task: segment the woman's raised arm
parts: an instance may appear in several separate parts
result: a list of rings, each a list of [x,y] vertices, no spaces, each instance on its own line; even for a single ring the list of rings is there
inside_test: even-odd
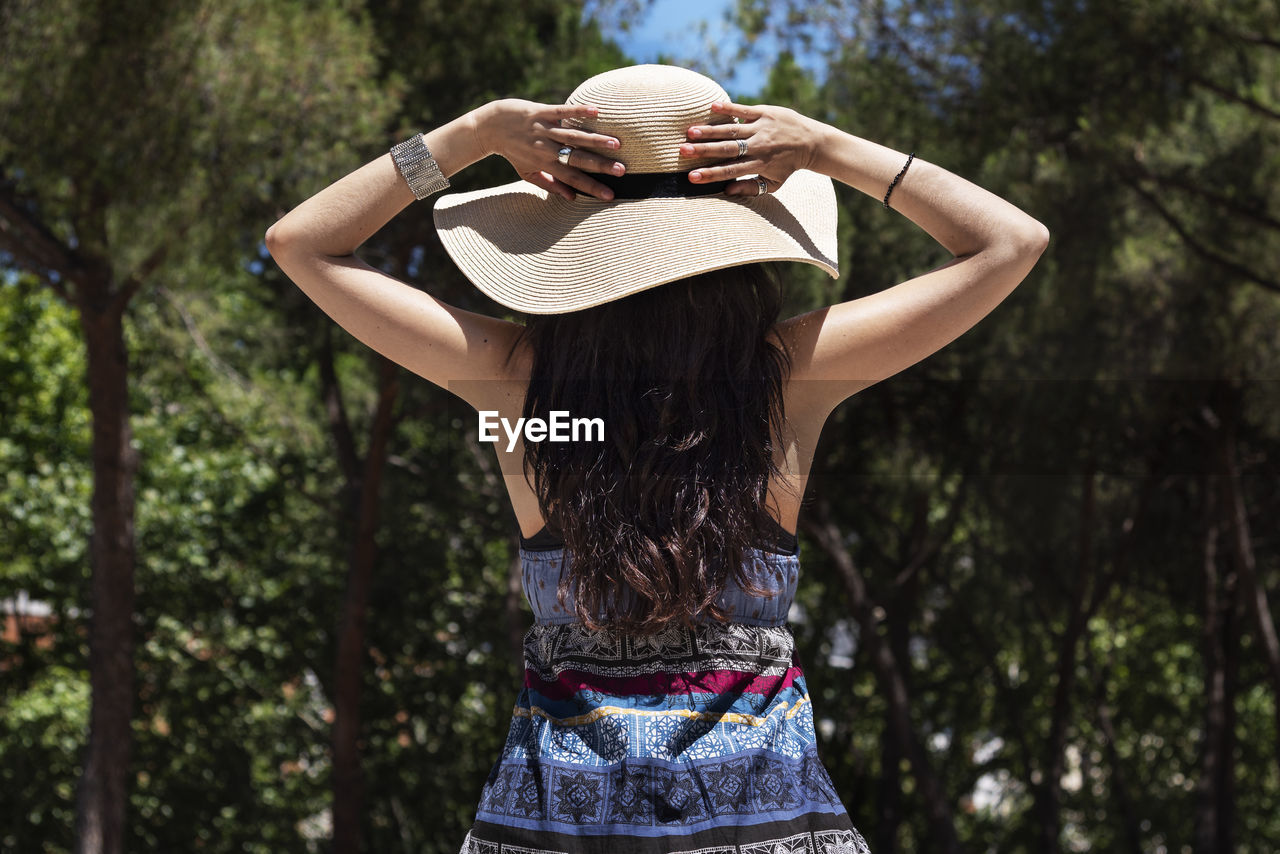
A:
[[[266,231],[266,245],[283,271],[329,316],[362,342],[408,369],[446,388],[456,380],[505,379],[507,353],[520,329],[519,325],[458,309],[361,261],[353,252],[415,198],[388,153],[359,168],[296,207]],[[426,144],[446,178],[493,152],[508,159],[521,177],[548,191],[572,197],[574,188],[607,199],[609,189],[586,173],[613,170],[614,160],[582,149],[589,147],[608,150],[613,139],[560,127],[560,119],[593,115],[595,108],[578,105],[553,106],[511,99],[490,103],[426,134]],[[562,144],[576,147],[573,166],[558,163],[556,153]]]
[[[942,168],[916,157],[893,189],[889,205],[916,223],[956,257],[937,269],[868,296],[813,311],[780,324],[779,330],[794,354],[793,389],[802,408],[823,419],[840,401],[924,359],[964,333],[996,307],[1028,274],[1048,244],[1049,232],[1040,222],[1003,199]],[[783,107],[723,104],[712,108],[737,117],[744,123],[693,127],[683,154],[736,156],[735,133],[748,141],[747,157],[729,164],[694,171],[692,182],[738,179],[751,174],[763,175],[773,190],[797,169],[818,171],[872,196],[879,203],[908,160],[908,155],[855,136]],[[738,180],[726,190],[733,195],[752,195],[758,191],[755,180]]]

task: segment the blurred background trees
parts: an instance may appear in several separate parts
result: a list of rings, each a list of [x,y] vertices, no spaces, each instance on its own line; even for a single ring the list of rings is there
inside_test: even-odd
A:
[[[264,256],[260,235],[286,209],[405,136],[498,96],[560,101],[587,75],[632,61],[612,39],[647,3],[462,2],[78,3],[0,1],[0,534],[0,851],[456,851],[501,742],[518,683],[518,642],[528,620],[514,570],[515,530],[493,460],[476,444],[467,406],[365,349],[321,314]],[[1276,638],[1280,321],[1280,11],[1273,2],[774,2],[742,0],[731,11],[740,46],[665,58],[717,73],[768,49],[772,73],[758,100],[783,103],[944,166],[1010,199],[1048,224],[1054,241],[1032,276],[985,321],[941,353],[846,402],[826,429],[801,529],[805,569],[795,629],[819,714],[824,754],[844,800],[875,851],[1271,851],[1280,835],[1280,650]],[[905,219],[850,191],[841,193],[841,280],[791,270],[794,309],[873,292],[945,261],[945,252]],[[498,313],[446,260],[424,205],[411,207],[361,250],[368,260],[461,306]],[[507,164],[492,158],[455,179],[459,190],[510,180]]]

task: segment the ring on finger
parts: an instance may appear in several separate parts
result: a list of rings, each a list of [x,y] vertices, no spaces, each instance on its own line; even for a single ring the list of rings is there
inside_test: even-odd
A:
[[[759,175],[756,180],[757,182],[757,196],[767,194],[768,190],[768,184],[766,179]]]
[[[737,147],[737,156],[742,157],[746,155],[748,148],[748,141],[745,139],[739,139],[736,141]]]
[[[558,162],[563,165],[568,165],[570,156],[573,151],[572,147],[566,146],[560,148],[557,157]]]

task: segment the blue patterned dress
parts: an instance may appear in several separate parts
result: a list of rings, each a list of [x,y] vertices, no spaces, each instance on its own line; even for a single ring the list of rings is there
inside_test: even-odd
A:
[[[851,822],[817,753],[811,701],[786,622],[799,572],[798,552],[753,551],[753,577],[774,595],[753,598],[732,584],[719,601],[734,615],[730,623],[709,621],[648,636],[588,629],[556,597],[566,553],[542,532],[521,547],[524,589],[536,619],[525,639],[525,685],[517,701],[503,753],[484,784],[474,825],[463,844],[462,854],[867,854],[867,844]]]

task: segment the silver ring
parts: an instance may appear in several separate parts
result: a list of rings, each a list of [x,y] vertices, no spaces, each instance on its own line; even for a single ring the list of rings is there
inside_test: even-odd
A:
[[[571,147],[565,146],[560,149],[557,156],[558,162],[563,165],[568,165],[569,158],[573,150]]]
[[[748,148],[748,143],[746,139],[738,139],[737,142],[738,149],[737,156],[742,157],[746,155]]]
[[[768,193],[768,184],[766,179],[759,175],[756,180],[758,189],[756,196],[764,195]]]

